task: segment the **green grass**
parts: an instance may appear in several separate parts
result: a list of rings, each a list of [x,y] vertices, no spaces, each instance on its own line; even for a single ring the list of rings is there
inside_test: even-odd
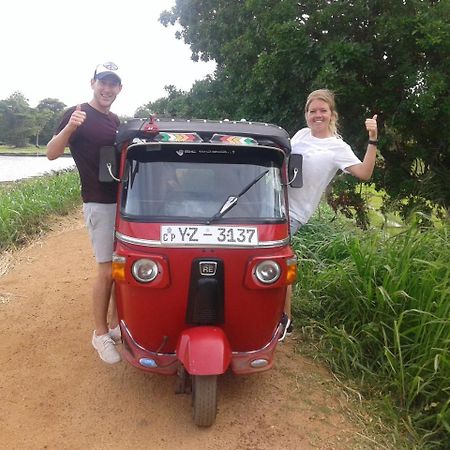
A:
[[[46,152],[46,147],[44,146],[38,147],[34,146],[22,147],[20,148],[12,147],[4,145],[0,145],[0,154],[27,154],[34,155],[39,154],[44,155]]]
[[[16,247],[28,241],[30,237],[38,235],[46,228],[48,217],[55,214],[65,214],[81,203],[79,177],[76,170],[58,172],[52,175],[1,185],[0,190],[0,251]]]
[[[332,222],[322,218],[304,227],[295,239],[296,252],[300,256],[299,275],[293,306],[295,322],[312,331],[322,355],[334,371],[357,382],[361,391],[372,398],[385,399],[409,431],[417,443],[429,448],[446,448],[450,440],[450,239],[450,226],[421,229],[414,223],[409,224],[400,232],[393,235],[384,234],[374,230],[368,231],[357,230],[346,221],[336,220]]]
[[[37,147],[36,146],[20,147],[21,148],[7,146],[5,145],[0,145],[0,154],[9,154],[34,155],[46,155],[46,147],[45,145]],[[66,148],[65,151],[66,154],[69,154],[70,152],[68,148]]]

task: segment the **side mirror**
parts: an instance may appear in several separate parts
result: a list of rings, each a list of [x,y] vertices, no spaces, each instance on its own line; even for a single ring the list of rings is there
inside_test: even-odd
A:
[[[303,185],[302,168],[303,156],[300,154],[291,154],[289,158],[288,169],[288,184],[293,188],[301,188]]]
[[[106,182],[121,181],[118,177],[119,173],[119,158],[120,154],[116,147],[112,146],[105,146],[100,148],[100,156],[99,171],[98,178],[100,182]]]

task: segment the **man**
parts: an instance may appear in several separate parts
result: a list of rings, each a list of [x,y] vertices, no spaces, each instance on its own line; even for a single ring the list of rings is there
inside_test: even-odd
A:
[[[103,183],[98,180],[100,147],[114,144],[120,118],[110,112],[110,107],[123,87],[117,66],[110,62],[97,65],[91,83],[93,96],[91,101],[69,108],[65,113],[55,134],[47,146],[47,156],[51,161],[62,155],[66,146],[69,147],[80,175],[84,217],[91,240],[97,264],[97,272],[93,289],[93,311],[95,328],[92,339],[92,344],[103,361],[112,364],[120,361],[121,357],[115,346],[115,341],[120,340],[120,332],[115,304],[111,303],[112,314],[110,324],[107,319],[112,287],[111,263],[113,250],[117,187],[117,183]]]

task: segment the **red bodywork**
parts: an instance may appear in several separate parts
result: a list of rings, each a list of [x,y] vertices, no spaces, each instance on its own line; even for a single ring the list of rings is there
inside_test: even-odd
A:
[[[142,369],[164,373],[175,373],[177,368],[175,363],[167,367],[172,355],[175,361],[177,348],[183,332],[192,328],[185,323],[191,266],[193,258],[221,256],[225,266],[225,323],[220,327],[228,342],[224,346],[232,355],[230,360],[236,359],[236,364],[232,364],[233,370],[239,374],[262,370],[257,368],[243,367],[239,363],[247,353],[249,361],[269,354],[271,359],[276,345],[278,327],[284,304],[287,285],[282,276],[274,285],[266,286],[258,282],[252,274],[255,263],[262,258],[279,261],[283,271],[287,270],[286,261],[295,256],[288,245],[277,248],[242,249],[212,248],[150,248],[127,244],[117,241],[116,254],[127,257],[125,272],[129,273],[133,262],[146,256],[156,259],[161,266],[161,272],[151,285],[143,285],[130,276],[124,282],[116,281],[116,293],[119,316],[122,326],[122,335],[125,342],[125,357],[134,365]],[[119,219],[117,229],[120,233],[150,240],[159,239],[159,224],[140,224],[123,222]],[[260,239],[268,241],[279,240],[288,233],[287,224],[282,226],[259,226]],[[160,362],[159,368],[145,368],[138,362],[141,357],[151,357]],[[208,350],[204,355],[208,361],[211,354]],[[263,368],[270,368],[271,364]]]
[[[175,374],[180,362],[190,375],[211,375],[222,374],[230,367],[237,375],[262,371],[272,367],[275,348],[281,331],[280,319],[282,315],[287,287],[293,280],[287,278],[288,266],[295,257],[289,243],[289,232],[287,218],[281,223],[251,223],[258,231],[260,245],[249,247],[221,247],[207,246],[199,247],[165,246],[160,240],[161,226],[168,223],[130,220],[125,219],[120,212],[121,191],[120,193],[116,223],[116,238],[115,255],[124,259],[124,277],[115,278],[115,289],[125,357],[131,364],[142,370],[166,374]],[[195,259],[220,259],[223,263],[223,320],[217,324],[195,325],[186,320],[188,307],[192,264]],[[134,261],[148,257],[157,263],[158,273],[154,280],[147,284],[136,281],[130,273]],[[281,275],[275,283],[266,286],[255,278],[254,270],[257,263],[268,259],[277,262],[281,268]],[[129,141],[122,148],[120,176],[122,177]],[[286,165],[283,164],[283,177],[286,178]],[[237,223],[230,226],[244,226],[248,224]]]

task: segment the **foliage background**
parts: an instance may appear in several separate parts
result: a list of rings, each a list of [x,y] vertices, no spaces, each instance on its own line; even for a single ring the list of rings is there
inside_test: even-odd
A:
[[[134,114],[139,117],[155,113],[160,116],[220,119],[245,119],[280,124],[292,134],[305,125],[303,109],[307,94],[313,89],[327,87],[335,92],[340,113],[340,132],[361,159],[366,149],[367,136],[363,124],[366,117],[378,114],[380,132],[379,161],[373,180],[376,189],[385,193],[384,208],[397,210],[406,218],[413,210],[436,213],[448,219],[450,203],[450,127],[446,126],[450,119],[450,20],[450,2],[446,0],[245,0],[231,2],[226,0],[177,0],[173,8],[162,13],[160,20],[166,27],[178,23],[181,29],[174,34],[191,46],[193,60],[214,60],[218,64],[215,74],[195,83],[189,91],[181,91],[175,86],[166,86],[167,96],[144,104]],[[19,91],[0,101],[0,143],[21,147],[30,142],[36,145],[45,144],[51,137],[65,105],[57,99],[44,98],[36,108],[30,108],[26,99]],[[368,225],[365,204],[356,187],[356,179],[345,183],[347,195],[343,198],[338,194],[345,188],[337,183],[333,203],[335,208],[352,212],[362,226]]]
[[[167,26],[178,23],[183,30],[176,35],[191,46],[193,59],[216,60],[217,68],[214,76],[197,82],[189,92],[178,91],[174,86],[167,86],[168,97],[146,104],[136,112],[146,115],[151,112],[169,116],[247,119],[274,122],[286,128],[291,134],[305,125],[303,109],[307,95],[313,89],[327,87],[335,92],[340,113],[340,132],[360,157],[364,155],[367,139],[363,124],[365,118],[377,113],[380,127],[380,159],[374,178],[375,187],[386,192],[385,207],[398,209],[406,218],[414,209],[431,212],[436,205],[445,208],[438,213],[447,216],[450,202],[450,129],[444,125],[450,118],[450,75],[447,69],[450,62],[450,1],[428,0],[323,0],[303,1],[248,0],[236,2],[221,0],[178,0],[174,8],[163,13],[160,20]],[[346,201],[357,210],[363,202],[353,186],[352,194]],[[337,202],[336,207],[348,208],[349,204]]]

